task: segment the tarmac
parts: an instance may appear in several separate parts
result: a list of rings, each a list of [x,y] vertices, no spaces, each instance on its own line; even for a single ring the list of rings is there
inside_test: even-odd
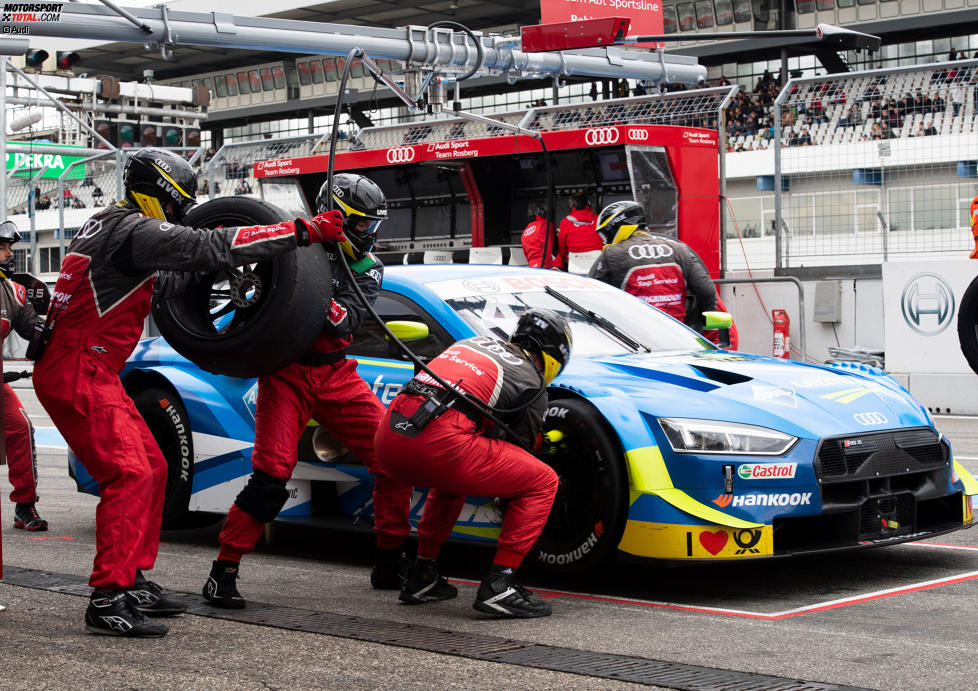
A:
[[[942,689],[975,687],[974,605],[978,586],[978,530],[958,531],[932,541],[827,556],[697,567],[664,568],[620,563],[589,579],[555,579],[528,572],[527,585],[553,600],[553,617],[521,621],[489,619],[471,609],[477,579],[492,555],[486,549],[460,544],[447,545],[440,569],[461,589],[457,600],[412,607],[396,603],[396,592],[371,590],[368,581],[372,542],[368,534],[276,523],[265,544],[243,561],[239,585],[254,623],[216,618],[228,614],[205,605],[199,593],[216,553],[220,516],[203,516],[195,529],[165,532],[156,569],[146,575],[192,603],[191,613],[167,620],[171,632],[163,639],[129,640],[88,634],[82,625],[94,546],[95,497],[78,493],[67,473],[66,452],[27,384],[17,388],[39,431],[39,510],[51,525],[47,533],[30,533],[12,528],[12,503],[0,503],[5,579],[0,582],[0,667],[4,688],[276,689],[471,688],[636,688],[601,671],[612,658],[629,662],[631,669],[686,665],[699,679],[653,684],[651,688],[830,688],[834,685],[879,689]],[[966,467],[978,472],[978,419],[946,416],[936,420]],[[594,659],[570,674],[523,652],[555,651],[548,659]],[[0,472],[0,495],[10,494],[6,473]],[[763,675],[738,681],[736,673]]]

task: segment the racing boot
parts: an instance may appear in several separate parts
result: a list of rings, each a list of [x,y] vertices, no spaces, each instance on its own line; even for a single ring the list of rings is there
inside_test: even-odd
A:
[[[14,528],[30,531],[44,531],[48,530],[48,525],[47,521],[41,518],[36,509],[34,501],[29,503],[17,503],[15,507],[14,518]]]
[[[87,630],[96,634],[140,638],[163,637],[168,631],[168,627],[160,623],[150,620],[133,607],[125,590],[114,591],[96,590],[91,594],[90,603],[85,614],[85,625]]]
[[[552,611],[551,604],[535,596],[529,591],[515,582],[515,569],[494,564],[482,581],[473,606],[476,610],[502,618],[531,618],[549,616]]]
[[[239,563],[223,560],[214,560],[211,571],[202,591],[204,598],[214,605],[222,608],[239,609],[246,607],[246,602],[236,588],[236,582],[238,575]]]
[[[456,588],[448,583],[446,579],[438,574],[436,565],[434,560],[417,559],[410,565],[398,599],[407,604],[420,604],[425,602],[446,600],[456,598],[458,593]]]
[[[386,549],[377,549],[375,564],[371,572],[370,579],[371,584],[374,589],[394,590],[401,590],[411,562],[401,547]]]
[[[141,571],[137,571],[134,585],[125,591],[132,607],[145,615],[151,616],[170,616],[185,613],[187,606],[174,598],[164,593],[160,585],[146,579]]]

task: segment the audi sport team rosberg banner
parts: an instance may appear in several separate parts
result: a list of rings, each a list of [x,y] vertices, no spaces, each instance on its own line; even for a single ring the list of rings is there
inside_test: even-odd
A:
[[[965,291],[978,274],[978,261],[963,259],[926,262],[892,262],[883,264],[883,284],[885,359],[887,371],[892,373],[945,374],[973,374],[961,351],[957,330],[958,310]]]

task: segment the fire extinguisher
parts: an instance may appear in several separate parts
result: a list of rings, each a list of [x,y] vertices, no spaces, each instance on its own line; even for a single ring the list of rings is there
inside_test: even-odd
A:
[[[776,309],[772,311],[773,337],[773,356],[777,358],[789,359],[790,350],[789,334],[790,324],[790,320],[788,314],[785,310]]]

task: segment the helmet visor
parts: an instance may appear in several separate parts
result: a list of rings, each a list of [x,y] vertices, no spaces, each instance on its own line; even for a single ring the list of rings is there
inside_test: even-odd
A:
[[[382,223],[382,219],[369,218],[362,215],[353,214],[347,215],[343,224],[343,231],[348,240],[340,244],[346,254],[355,260],[359,260],[372,250],[375,242],[378,227]]]

